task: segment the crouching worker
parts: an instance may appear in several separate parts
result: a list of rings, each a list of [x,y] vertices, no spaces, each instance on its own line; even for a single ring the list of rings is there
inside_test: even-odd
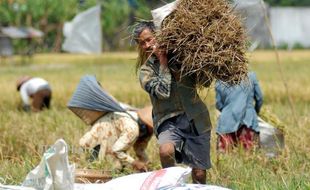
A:
[[[96,149],[100,146],[99,155],[98,154],[100,160],[105,160],[113,164],[114,167],[120,169],[125,165],[131,164],[133,168],[139,171],[146,171],[148,158],[147,157],[145,151],[153,133],[153,125],[151,113],[152,108],[148,107],[141,109],[133,108],[127,105],[120,103],[112,96],[105,91],[100,85],[95,76],[87,75],[82,77],[67,107],[78,116],[87,124],[92,126],[90,130],[81,138],[79,143],[83,148]],[[133,157],[126,153],[132,146],[134,148],[137,158],[136,160]]]
[[[216,107],[221,113],[218,120],[217,129],[218,139],[217,148],[219,152],[228,152],[238,144],[242,146],[245,150],[249,150],[256,146],[258,142],[259,129],[258,124],[257,115],[262,107],[263,101],[263,96],[258,81],[254,72],[249,72],[248,77],[249,81],[243,82],[239,85],[231,86],[227,84],[217,80],[215,89],[216,93]]]
[[[111,112],[106,114],[97,120],[92,126],[91,130],[86,133],[80,140],[79,145],[85,148],[94,148],[100,145],[99,155],[99,159],[109,161],[112,163],[115,168],[121,169],[123,165],[130,164],[135,170],[143,172],[147,170],[147,166],[148,158],[145,152],[149,141],[151,139],[153,132],[151,117],[151,108],[149,107],[135,111],[129,111],[130,116],[126,113],[120,112]],[[135,159],[127,153],[125,152],[133,147],[135,152],[138,159]]]
[[[26,111],[31,111],[31,110],[35,112],[42,111],[44,107],[45,108],[49,108],[52,95],[51,87],[47,81],[43,79],[38,77],[23,76],[18,79],[16,83],[17,89],[20,93],[23,103],[23,110]],[[32,103],[31,101],[32,98]]]

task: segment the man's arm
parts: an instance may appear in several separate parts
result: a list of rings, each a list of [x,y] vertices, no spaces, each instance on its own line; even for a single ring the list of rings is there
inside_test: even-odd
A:
[[[150,95],[159,99],[166,99],[170,97],[171,79],[171,74],[169,69],[167,66],[161,65],[159,67],[159,71],[157,74],[154,70],[152,66],[146,64],[141,67],[139,79],[140,79],[140,83],[143,89],[147,91]]]

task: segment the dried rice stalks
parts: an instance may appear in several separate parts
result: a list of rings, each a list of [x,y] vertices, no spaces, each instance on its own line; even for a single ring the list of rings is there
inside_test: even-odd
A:
[[[109,171],[105,171],[90,169],[76,169],[75,172],[75,182],[80,183],[86,183],[84,184],[91,183],[104,183],[110,181],[112,178],[111,172]]]
[[[165,19],[162,25],[162,29],[157,32],[156,36],[159,43],[168,53],[172,53],[177,62],[181,63],[181,76],[193,74],[196,76],[196,80],[197,86],[201,86],[205,84],[209,84],[215,79],[221,80],[230,84],[238,84],[247,77],[248,68],[246,56],[246,45],[245,31],[242,26],[240,18],[233,13],[233,8],[224,0],[181,0],[176,10]]]
[[[276,128],[282,131],[283,132],[285,132],[285,124],[274,114],[270,108],[270,107],[263,106],[261,110],[260,111],[259,115],[262,119]]]

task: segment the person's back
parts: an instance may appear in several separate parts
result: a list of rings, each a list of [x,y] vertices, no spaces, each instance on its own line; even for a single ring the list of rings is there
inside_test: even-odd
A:
[[[142,171],[146,170],[145,162],[147,162],[147,157],[145,154],[145,150],[152,134],[141,134],[140,127],[138,122],[138,113],[135,111],[128,111],[129,114],[121,112],[111,112],[106,114],[97,120],[92,126],[91,130],[89,131],[81,138],[79,143],[81,147],[88,148],[94,148],[100,144],[99,159],[102,160],[110,161],[116,169],[121,169],[123,165],[129,164],[133,166],[136,170]],[[130,147],[134,147],[138,160],[136,160],[126,152]]]
[[[218,120],[217,129],[217,134],[219,135],[218,144],[218,148],[221,151],[226,151],[226,149],[241,140],[245,148],[249,148],[252,147],[254,138],[259,133],[257,115],[262,105],[262,94],[258,82],[254,73],[250,72],[248,75],[248,81],[243,81],[240,85],[230,86],[220,81],[216,81],[216,107],[221,113],[221,114]],[[256,101],[254,106],[253,101]],[[250,137],[249,140],[245,138]],[[248,134],[244,136],[243,134]]]
[[[249,72],[248,77],[249,77],[250,85],[249,89],[250,88],[248,97],[247,102],[246,114],[243,120],[244,120],[244,122],[247,126],[251,126],[251,128],[257,132],[259,132],[257,115],[259,112],[262,106],[263,102],[263,97],[258,81],[254,72]]]
[[[249,79],[252,85],[252,88],[250,96],[251,98],[249,104],[253,106],[253,101],[255,102],[254,104],[254,108],[257,114],[258,113],[259,113],[263,103],[263,95],[258,81],[255,73],[254,72],[250,72],[248,76],[249,76]]]
[[[21,90],[25,89],[28,95],[31,95],[35,93],[39,90],[46,87],[47,88],[49,88],[49,85],[47,81],[41,78],[35,77],[36,78],[32,78],[27,81],[22,85],[20,90],[23,91]]]
[[[39,111],[43,109],[44,107],[49,108],[52,92],[51,93],[51,88],[48,82],[44,79],[37,77],[32,78],[32,77],[25,76],[20,78],[17,82],[17,90],[20,91],[21,96],[23,103],[23,108],[27,111],[31,110],[31,105],[33,111]],[[32,103],[30,102],[30,98],[32,98]]]
[[[128,149],[135,142],[139,135],[139,128],[137,122],[125,113],[115,112],[111,112],[106,114],[96,121],[92,126],[91,130],[84,135],[80,140],[80,146],[89,148],[93,148],[98,145],[100,145],[99,158],[101,160],[107,160],[112,159],[115,165],[118,165],[118,167],[121,167],[121,163],[131,163],[135,160],[131,156],[123,152]]]
[[[247,104],[249,97],[249,86],[241,85],[230,86],[220,81],[216,81],[216,108],[221,112],[221,116],[219,118],[217,126],[217,133],[220,134],[230,133],[234,132],[238,129],[240,124],[242,124],[244,118],[246,114]]]

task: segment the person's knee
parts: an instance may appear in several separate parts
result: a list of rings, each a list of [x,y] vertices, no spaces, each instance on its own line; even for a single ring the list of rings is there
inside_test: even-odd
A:
[[[174,152],[174,145],[171,143],[166,143],[168,144],[164,144],[160,146],[159,151],[161,163],[163,168],[171,167],[175,165]]]
[[[174,157],[174,151],[175,153],[174,146],[172,143],[167,143],[162,145],[161,145],[159,149],[159,153],[161,158]]]
[[[193,183],[197,183],[204,184],[206,183],[206,170],[198,169],[193,168],[192,171],[192,175]]]

